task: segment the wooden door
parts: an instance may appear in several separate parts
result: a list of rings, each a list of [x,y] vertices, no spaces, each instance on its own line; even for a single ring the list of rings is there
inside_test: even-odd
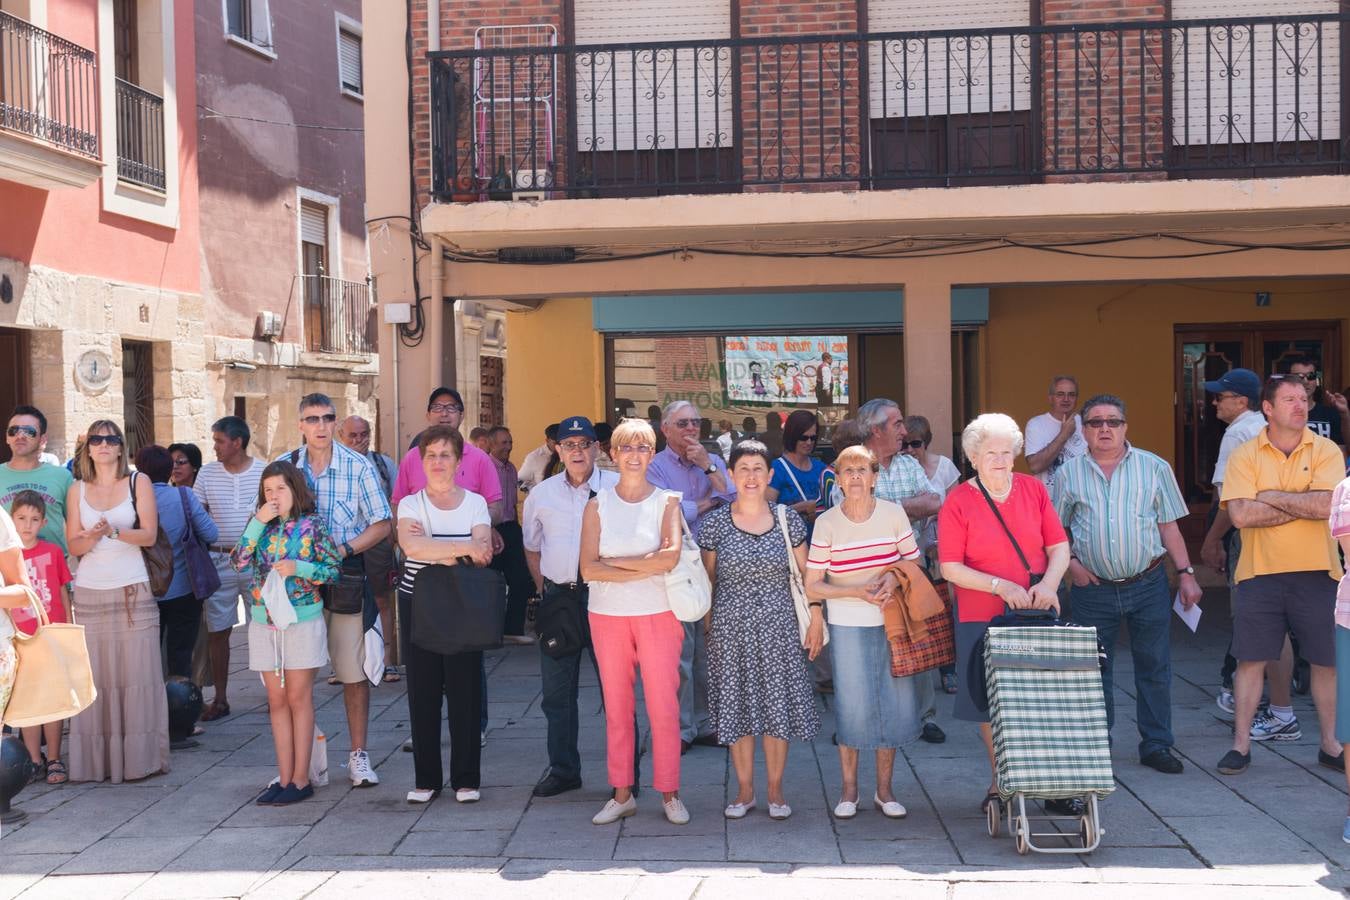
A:
[[[19,405],[31,403],[28,385],[28,363],[30,355],[26,333],[20,330],[0,329],[0,410],[7,424],[9,412]],[[0,463],[8,462],[11,456],[7,442],[0,442]]]

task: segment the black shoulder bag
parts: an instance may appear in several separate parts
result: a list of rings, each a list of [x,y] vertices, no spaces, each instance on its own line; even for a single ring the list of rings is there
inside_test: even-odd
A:
[[[551,582],[546,583],[536,618],[536,628],[542,652],[552,658],[561,658],[579,653],[591,644],[588,615],[588,586],[583,582],[579,569],[575,581],[570,586]],[[588,497],[593,499],[597,493],[592,489]]]
[[[431,564],[423,566],[414,576],[410,636],[413,643],[422,650],[443,655],[497,649],[502,646],[506,605],[506,584],[504,576],[495,569],[475,566],[468,557],[459,557],[456,565]],[[433,535],[424,491],[420,496],[427,537]]]

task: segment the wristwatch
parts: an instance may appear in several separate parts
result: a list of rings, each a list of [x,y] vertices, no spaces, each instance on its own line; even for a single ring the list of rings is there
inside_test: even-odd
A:
[[[350,557],[354,555],[354,551],[352,547],[348,542],[344,541],[341,545],[344,551],[344,554],[346,557]]]
[[[114,540],[118,540],[120,533],[120,529],[115,526],[110,533],[109,537]]]
[[[992,577],[991,587],[989,592],[995,594],[997,593],[997,589],[1001,583],[1001,579],[997,577]]]
[[[716,465],[710,464],[710,466],[703,470],[702,470],[705,474],[710,475],[715,474],[717,471]]]
[[[1195,569],[1193,565],[1189,565],[1178,569],[1179,574],[1188,574],[1194,576],[1195,574]]]

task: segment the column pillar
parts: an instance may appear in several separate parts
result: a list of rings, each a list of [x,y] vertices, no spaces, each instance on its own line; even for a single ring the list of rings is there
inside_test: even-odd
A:
[[[904,289],[904,333],[905,383],[904,413],[923,415],[929,419],[933,436],[931,450],[950,457],[952,453],[952,428],[951,284],[944,281],[906,282]]]

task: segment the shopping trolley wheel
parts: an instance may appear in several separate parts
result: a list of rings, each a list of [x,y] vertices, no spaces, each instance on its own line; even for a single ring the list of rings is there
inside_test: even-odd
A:
[[[1095,841],[1094,826],[1090,815],[1083,815],[1080,820],[1080,830],[1079,835],[1082,842],[1082,848],[1085,849],[1092,847]]]
[[[1025,817],[1019,817],[1016,823],[1015,830],[1015,848],[1018,855],[1024,856],[1029,853],[1030,847],[1028,838],[1029,824]]]
[[[987,800],[985,806],[988,835],[993,838],[999,837],[1002,814],[1002,805],[997,795],[991,795]]]

